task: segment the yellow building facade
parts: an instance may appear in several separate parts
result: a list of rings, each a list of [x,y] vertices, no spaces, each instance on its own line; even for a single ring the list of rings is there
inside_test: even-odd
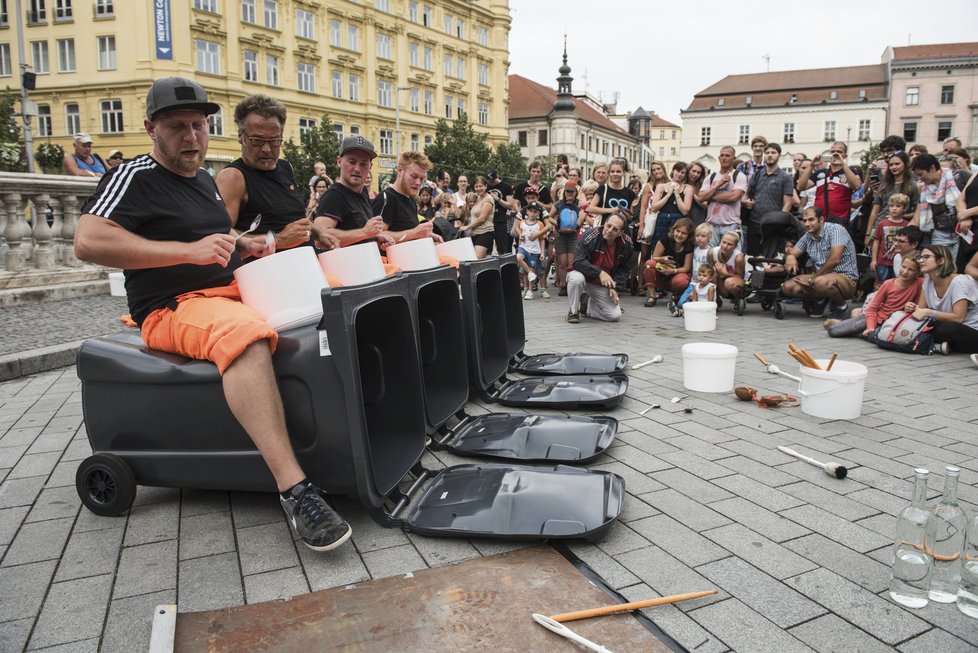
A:
[[[329,0],[23,0],[23,56],[37,80],[29,99],[38,104],[38,116],[32,120],[34,143],[57,142],[70,151],[72,133],[89,132],[103,159],[112,148],[132,157],[151,148],[143,127],[146,91],[155,79],[172,75],[191,78],[201,83],[223,111],[212,119],[208,164],[215,170],[240,155],[232,109],[246,94],[265,93],[285,102],[290,114],[284,137],[299,140],[300,130],[313,127],[327,112],[336,132],[344,136],[359,133],[372,140],[380,153],[375,165],[375,176],[393,167],[398,150],[421,149],[433,138],[436,119],[466,115],[491,144],[507,142],[509,0]],[[19,91],[21,83],[15,0],[2,0],[0,26],[0,84]]]

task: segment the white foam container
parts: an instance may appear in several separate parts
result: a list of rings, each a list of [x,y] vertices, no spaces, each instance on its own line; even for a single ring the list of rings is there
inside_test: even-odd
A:
[[[822,369],[820,370],[800,365],[800,379],[798,391],[801,402],[801,409],[806,414],[825,419],[854,419],[860,417],[864,391],[865,381],[868,375],[868,367],[852,361],[836,360],[831,371],[825,371],[830,359],[817,359],[816,361]]]
[[[684,322],[686,331],[695,332],[699,332],[714,331],[716,327],[717,315],[716,316],[717,306],[715,302],[703,302],[697,301],[683,303]]]
[[[108,274],[109,287],[111,296],[122,297],[128,296],[125,289],[125,280],[124,273],[120,272],[113,272]]]
[[[421,238],[410,241],[393,245],[387,248],[386,255],[389,263],[394,265],[402,270],[410,271],[431,269],[440,265],[440,260],[432,238]]]
[[[321,292],[327,285],[313,248],[300,246],[252,261],[234,271],[243,303],[257,311],[276,331],[317,322],[322,318]]]
[[[366,242],[321,253],[318,257],[320,266],[326,274],[338,280],[346,286],[360,285],[373,282],[385,277],[385,271],[379,250],[375,242]]]
[[[734,387],[735,366],[738,350],[736,346],[718,343],[689,343],[682,346],[684,388],[691,391],[712,393],[731,392]]]
[[[436,250],[439,255],[454,258],[460,262],[478,260],[471,237],[467,237],[436,244]]]

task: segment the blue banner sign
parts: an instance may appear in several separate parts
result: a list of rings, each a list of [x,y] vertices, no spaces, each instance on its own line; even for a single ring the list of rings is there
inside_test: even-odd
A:
[[[154,28],[156,44],[156,58],[161,59],[172,60],[173,56],[171,24],[170,0],[150,0],[153,2],[154,16]]]

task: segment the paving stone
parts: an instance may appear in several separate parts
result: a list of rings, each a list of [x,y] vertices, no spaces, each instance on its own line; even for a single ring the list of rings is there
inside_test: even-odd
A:
[[[694,454],[706,460],[713,461],[734,455],[731,451],[702,440],[692,435],[683,435],[678,437],[668,439],[666,442],[680,450]],[[714,431],[710,428],[697,425],[697,429],[690,429],[690,423],[676,425],[677,429],[684,430],[688,429],[693,430],[704,430],[712,433]]]
[[[666,488],[665,486],[652,478],[618,461],[606,462],[590,466],[591,469],[610,472],[617,474],[625,480],[626,489],[628,493],[637,496],[641,494]]]
[[[891,538],[895,532],[896,519],[894,516],[886,514],[880,514],[854,522],[855,524],[877,533],[886,538]]]
[[[811,651],[809,647],[736,599],[730,599],[698,609],[690,615],[702,626],[717,636],[728,646],[735,650],[750,651],[758,650],[777,651],[781,653],[789,653]]]
[[[612,556],[617,556],[622,553],[646,547],[649,543],[649,541],[636,532],[630,525],[620,524],[612,528],[598,544],[601,549]]]
[[[138,486],[135,498],[133,502],[133,507],[164,503],[178,506],[180,499],[180,490],[175,488],[148,486]]]
[[[175,589],[177,585],[177,541],[171,540],[124,548],[120,560],[112,598],[118,599],[161,590]]]
[[[27,563],[56,559],[60,557],[71,530],[72,519],[57,519],[22,525],[3,559],[2,566],[21,565]]]
[[[112,584],[112,574],[100,576],[78,579],[52,584],[38,618],[28,648],[39,648],[100,637]]]
[[[933,629],[899,646],[896,649],[902,653],[933,653],[937,651],[944,653],[974,653],[975,645],[960,639],[944,631],[937,629]]]
[[[179,561],[178,609],[181,613],[216,609],[243,604],[243,595],[241,575],[236,554],[227,553],[201,558]]]
[[[841,651],[857,651],[861,653],[890,653],[894,649],[833,614],[827,614],[809,622],[798,625],[789,631],[791,635],[801,640],[820,653],[837,653]]]
[[[225,491],[220,491],[181,489],[181,517],[183,518],[218,512],[226,512],[230,509],[229,500],[229,493]]]
[[[640,583],[638,578],[612,557],[595,547],[588,544],[570,542],[567,546],[568,550],[589,567],[611,587],[617,590]]]
[[[826,569],[818,569],[787,580],[788,584],[836,614],[845,615],[846,619],[887,644],[894,645],[929,629],[929,625],[903,608],[883,599],[840,576]]]
[[[646,502],[696,531],[700,531],[730,523],[729,519],[702,504],[671,489],[667,489],[643,495],[642,499]]]
[[[780,487],[780,490],[804,501],[809,504],[828,511],[845,519],[853,521],[878,514],[878,510],[805,481]]]
[[[906,508],[909,502],[908,500],[871,487],[866,489],[855,492],[847,496],[851,499],[872,507],[881,512],[894,516],[898,516],[901,511]]]
[[[231,492],[230,497],[235,528],[244,528],[252,526],[277,522],[282,519],[283,511],[277,498],[272,493],[242,492]]]
[[[11,479],[32,477],[33,476],[46,476],[50,474],[53,469],[62,455],[60,451],[46,453],[30,454],[23,455],[11,471],[9,475]]]
[[[665,453],[677,451],[675,447],[662,440],[640,431],[631,431],[623,432],[619,431],[617,440],[628,444],[637,449],[653,456]]]
[[[737,456],[724,459],[718,463],[732,472],[736,472],[771,487],[776,487],[790,483],[796,482],[798,478],[743,456]]]
[[[218,512],[216,513],[193,514],[181,518],[180,523],[179,557],[182,560],[235,551],[236,547],[230,512]]]
[[[697,567],[697,572],[702,574],[749,607],[782,628],[788,628],[826,613],[824,608],[743,561],[736,558],[728,558]]]
[[[111,529],[120,527],[125,528],[128,521],[128,514],[116,517],[100,516],[93,513],[87,509],[83,509],[78,512],[73,531],[74,534],[97,530]]]
[[[134,546],[159,541],[175,539],[178,535],[179,523],[179,503],[170,501],[159,503],[146,504],[133,507],[130,511],[124,542],[124,546]]]
[[[176,590],[168,590],[111,601],[102,642],[101,653],[130,653],[134,651],[148,651],[155,608],[160,605],[176,604]]]
[[[0,426],[0,431],[6,431],[0,437],[0,447],[9,447],[22,446],[26,448],[30,446],[43,430],[43,427],[14,428],[4,429]]]
[[[0,569],[0,587],[4,588],[0,595],[0,622],[29,618],[35,618],[40,608],[56,565],[56,561],[51,560],[41,562]]]
[[[121,524],[117,528],[86,532],[73,531],[61,558],[55,578],[56,582],[91,576],[115,573],[124,530]]]
[[[479,552],[467,541],[463,539],[431,537],[426,537],[422,535],[408,534],[408,538],[423,558],[427,566],[433,567],[479,557]]]
[[[728,650],[727,646],[714,636],[703,628],[674,605],[662,605],[640,611],[650,619],[664,632],[687,650],[699,653],[722,653]],[[642,583],[621,589],[621,593],[627,601],[640,601],[658,598],[662,596],[647,585]]]
[[[64,644],[47,647],[41,649],[31,648],[30,651],[38,651],[38,653],[97,653],[99,649],[99,638],[92,638],[79,641],[74,641]]]
[[[807,534],[809,530],[792,521],[752,503],[740,496],[730,499],[713,503],[710,507],[727,516],[730,520],[738,522],[769,539],[780,542]]]
[[[0,510],[0,544],[8,544],[13,540],[16,533],[27,514],[29,509],[27,506],[9,508]]]
[[[739,558],[747,561],[777,579],[782,579],[813,569],[817,566],[810,561],[738,523],[734,523],[726,526],[706,531],[703,534]]]
[[[27,478],[6,478],[0,485],[0,508],[4,508],[20,506],[31,505],[34,501],[44,485],[44,476],[36,476]]]
[[[395,547],[376,550],[362,553],[363,560],[373,579],[408,574],[414,571],[425,568],[424,561],[412,545],[403,545]]]
[[[781,514],[788,518],[824,535],[829,538],[859,552],[866,552],[890,544],[890,539],[861,526],[852,523],[813,506],[803,506],[783,511]]]
[[[684,470],[707,480],[711,480],[730,475],[733,472],[728,468],[707,460],[695,454],[684,451],[679,451],[660,455],[660,458]],[[728,460],[730,458],[723,458],[721,462]]]
[[[0,623],[0,653],[20,653],[26,646],[30,633],[32,627],[35,620],[32,616],[31,618],[9,621]]]
[[[370,575],[353,545],[347,544],[327,553],[313,551],[304,545],[298,546],[299,556],[304,572],[312,591],[344,586],[364,581],[370,579]]]
[[[704,563],[729,557],[729,552],[667,515],[662,514],[634,522],[630,526],[648,540],[666,551],[689,566],[694,567]]]
[[[889,567],[865,555],[854,551],[817,533],[813,534],[785,543],[786,547],[812,561],[856,583],[871,592],[878,593],[889,588]]]
[[[247,603],[254,603],[279,599],[287,599],[309,592],[309,585],[300,567],[296,566],[291,568],[244,576],[245,594]]]
[[[41,435],[37,437],[28,450],[26,454],[35,454],[52,452],[60,454],[73,439],[74,433],[77,429],[77,424],[69,430],[58,430],[49,424],[44,430]]]
[[[774,466],[789,462],[794,459],[775,448],[784,440],[770,435],[763,438],[771,443],[760,444],[755,442],[740,440],[724,443],[720,445],[734,454],[738,454],[763,464]]]
[[[247,575],[298,566],[298,560],[295,547],[293,543],[291,527],[281,518],[277,523],[266,524],[236,530],[236,535],[241,566],[243,574]]]
[[[913,611],[913,614],[927,622],[968,642],[978,650],[978,630],[975,626],[975,619],[965,615],[953,605],[942,604],[931,601],[926,607]],[[890,601],[888,594],[883,594],[882,599]]]
[[[606,453],[610,457],[644,474],[669,468],[673,465],[634,447],[624,444],[618,444],[608,449]]]
[[[629,492],[626,492],[626,499],[619,517],[619,521],[626,524],[638,519],[641,519],[661,513],[659,511],[636,496]]]
[[[28,444],[14,446],[0,446],[0,467],[5,468],[12,468],[17,464],[28,449]],[[0,441],[0,445],[2,445],[2,441]]]
[[[751,478],[738,474],[718,479],[712,482],[737,495],[748,499],[752,502],[771,511],[776,512],[790,507],[801,506],[804,502],[781,491],[770,487]]]
[[[61,460],[56,466],[44,484],[45,488],[68,487],[75,488],[75,477],[78,466],[78,461],[69,461]]]
[[[29,514],[26,521],[33,522],[61,518],[74,518],[82,505],[74,487],[59,487],[57,488],[45,488],[40,494]]]
[[[730,492],[720,487],[714,482],[709,482],[681,469],[676,468],[653,473],[652,477],[672,489],[677,490],[687,496],[703,503],[707,503],[733,497]]]
[[[698,591],[704,591],[713,587],[709,580],[658,547],[651,545],[643,549],[628,552],[615,557],[621,564],[662,596]],[[675,605],[683,612],[687,612],[695,608],[728,598],[728,594],[721,590],[716,594]]]
[[[834,493],[842,495],[863,489],[865,486],[849,476],[845,479],[839,479],[826,475],[822,469],[800,461],[796,461],[779,467],[779,469],[795,476],[810,483],[821,487]],[[853,466],[851,461],[840,455],[832,456],[832,461],[840,463],[849,467]]]

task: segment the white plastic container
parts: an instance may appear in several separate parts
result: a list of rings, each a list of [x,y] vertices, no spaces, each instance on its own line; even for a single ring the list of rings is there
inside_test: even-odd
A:
[[[717,306],[716,302],[697,302],[686,302],[683,306],[685,330],[692,332],[699,332],[714,331],[716,327],[717,314],[716,316]]]
[[[322,316],[321,290],[328,287],[312,247],[301,246],[252,261],[233,272],[244,304],[254,309],[265,318],[274,329],[280,330],[318,322]]]
[[[422,238],[387,247],[386,254],[389,263],[405,271],[425,270],[439,266],[440,262],[434,242],[431,238]]]
[[[385,277],[385,271],[379,250],[375,242],[366,242],[332,250],[319,254],[319,263],[326,274],[338,280],[345,286],[359,285],[373,282]]]
[[[125,280],[124,273],[120,272],[113,272],[108,275],[110,294],[111,296],[122,297],[128,296],[125,289]]]
[[[868,375],[867,367],[856,362],[836,360],[830,371],[825,371],[830,359],[819,359],[815,361],[821,366],[823,370],[800,366],[800,381],[798,390],[802,411],[808,415],[828,419],[854,419],[860,417],[864,391],[865,380]]]
[[[734,387],[735,364],[739,349],[732,345],[716,343],[689,343],[682,346],[684,388],[691,391],[712,393],[731,392]]]
[[[471,237],[467,237],[436,244],[436,250],[439,256],[447,256],[458,260],[459,262],[477,260],[477,257]]]

